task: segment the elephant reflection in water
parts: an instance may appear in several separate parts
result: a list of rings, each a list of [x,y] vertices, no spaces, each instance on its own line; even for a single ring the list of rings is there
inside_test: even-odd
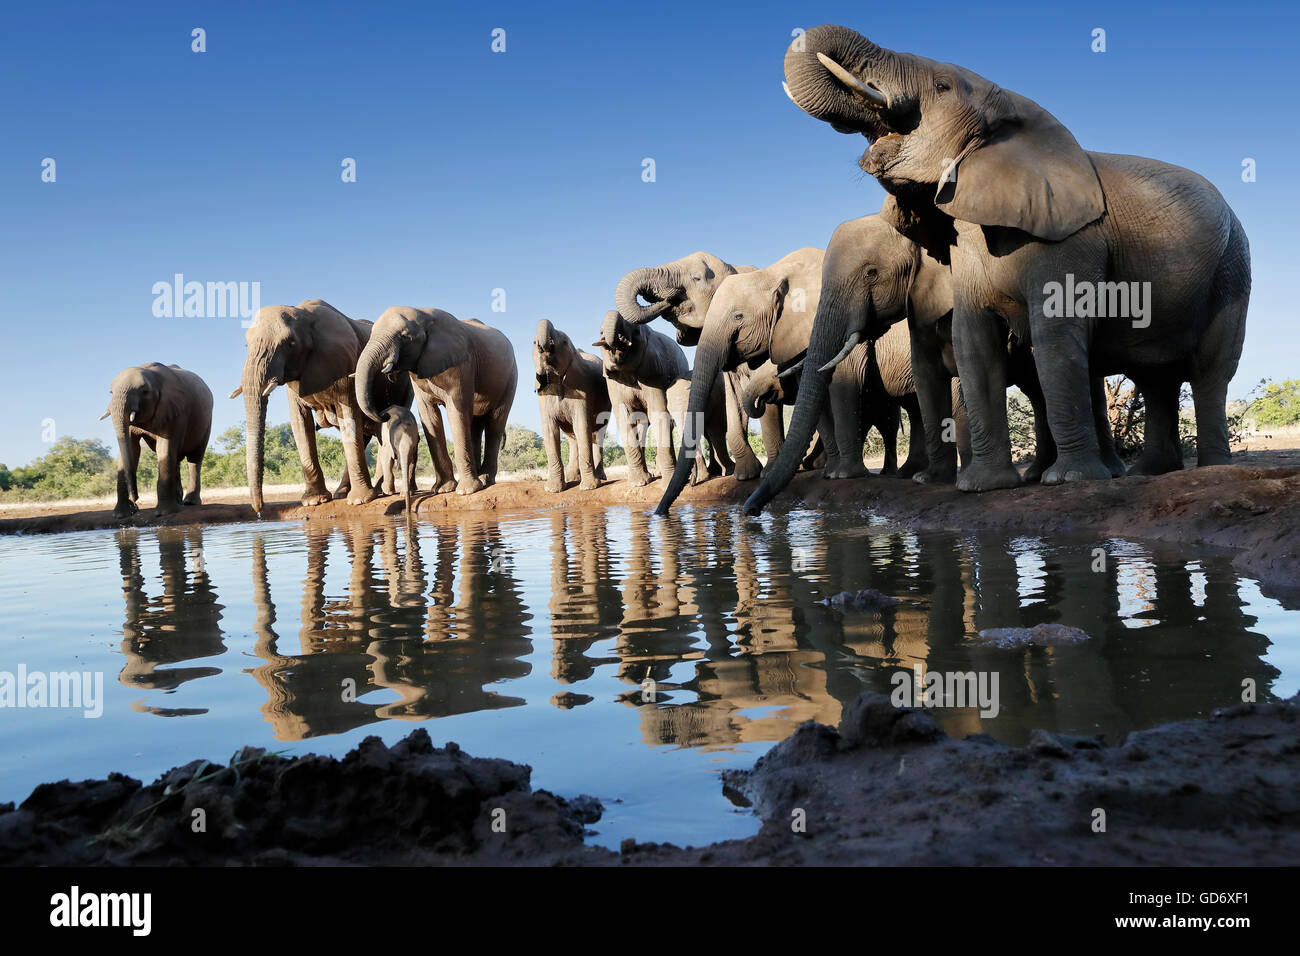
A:
[[[677,560],[665,559],[657,572],[635,546],[628,556],[624,596],[640,600],[624,620],[643,621],[667,605],[686,618],[674,620],[668,635],[643,628],[622,632],[620,678],[638,684],[647,676],[655,680],[656,699],[648,701],[637,691],[623,699],[640,707],[643,740],[652,745],[724,746],[743,741],[780,739],[805,719],[835,722],[840,704],[826,692],[826,671],[818,666],[824,654],[799,642],[798,632],[806,632],[799,600],[791,593],[790,550],[784,534],[771,534],[773,547],[785,553],[756,557],[752,523],[728,509],[692,508],[651,519],[666,545],[660,554],[671,551]],[[672,664],[689,660],[693,669],[688,679],[675,683],[664,680]],[[646,595],[672,594],[672,599],[649,602]],[[633,517],[632,538],[644,534]],[[702,654],[697,646],[701,630],[705,647]],[[764,707],[762,715],[746,713]]]
[[[458,523],[405,525],[435,540],[421,544],[418,533],[407,538],[400,549],[398,524],[357,521],[338,528],[307,525],[307,574],[304,582],[298,655],[286,655],[277,649],[276,613],[269,589],[264,539],[259,535],[254,544],[254,597],[258,607],[256,652],[267,663],[250,671],[269,694],[263,713],[275,727],[277,739],[290,740],[341,732],[383,719],[419,719],[523,704],[522,700],[483,690],[485,686],[527,675],[530,666],[519,659],[531,653],[526,622],[498,529],[464,518]],[[349,585],[346,599],[327,596],[326,579],[331,542],[338,537],[349,555]],[[398,700],[375,705],[359,698],[381,688],[397,693]],[[432,570],[425,564],[424,553],[431,554]]]
[[[147,593],[141,555],[141,534],[134,528],[121,529],[116,535],[125,603],[125,612],[121,650],[127,662],[119,674],[120,682],[129,687],[172,692],[188,681],[221,673],[215,666],[170,666],[222,655],[226,651],[220,624],[223,608],[209,578],[203,556],[203,532],[199,526],[179,528],[161,528],[148,537],[156,537],[162,593],[152,597]],[[206,712],[206,708],[165,708],[139,704],[135,709],[171,716]]]
[[[586,654],[596,642],[616,636],[622,608],[621,594],[614,582],[606,511],[602,510],[556,510],[551,511],[551,595],[549,605],[553,646],[551,676],[560,683],[573,684],[590,678],[598,665],[617,663],[617,658],[592,659]]]

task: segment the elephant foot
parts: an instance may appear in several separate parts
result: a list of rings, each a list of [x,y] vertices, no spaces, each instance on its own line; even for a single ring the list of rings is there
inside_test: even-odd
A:
[[[346,499],[350,492],[350,485],[340,485],[327,500],[339,500]]]
[[[456,494],[463,496],[473,494],[484,489],[487,484],[480,478],[476,476],[457,482],[455,489]]]
[[[118,502],[113,512],[114,517],[121,519],[127,518],[137,513],[139,509],[137,504],[128,500]]]
[[[958,468],[954,465],[948,468],[934,467],[925,467],[911,476],[911,480],[918,484],[941,483],[951,484],[955,482]]]
[[[590,491],[598,489],[601,483],[599,479],[593,476],[589,478],[583,478],[579,485],[580,490],[586,491]]]
[[[304,495],[300,500],[301,504],[306,507],[313,507],[333,500],[331,494],[327,492],[311,492]]]
[[[738,481],[749,481],[758,479],[765,469],[755,458],[736,462],[733,474],[734,479]]]
[[[898,468],[895,474],[899,479],[907,479],[912,478],[926,469],[926,464],[918,462],[915,463],[909,460],[904,462],[904,464]]]
[[[1096,457],[1072,456],[1063,454],[1042,474],[1041,481],[1045,486],[1076,481],[1110,479],[1112,475],[1109,467]]]
[[[547,492],[554,493],[559,493],[563,491],[566,485],[565,481],[552,479],[545,481],[544,488]]]
[[[1183,459],[1171,455],[1153,454],[1148,454],[1144,452],[1127,471],[1127,475],[1148,476],[1160,475],[1183,469]]]
[[[457,485],[455,479],[446,479],[439,481],[435,480],[435,484],[431,490],[434,495],[453,493],[456,489]]]
[[[1028,465],[1023,474],[1023,479],[1025,483],[1039,483],[1047,466],[1044,465],[1036,459]]]
[[[1127,470],[1123,462],[1112,449],[1108,453],[1104,452],[1102,456],[1102,460],[1110,472],[1111,477],[1121,477],[1125,475]]]
[[[193,491],[185,495],[182,500],[182,505],[187,506],[197,506],[202,504],[200,493],[197,491]]]
[[[374,500],[381,496],[380,489],[372,487],[367,489],[362,489],[351,494],[347,500],[350,505],[362,505]]]
[[[966,492],[980,492],[1019,486],[1023,482],[1019,472],[1007,461],[993,465],[982,463],[977,461],[960,470],[956,479],[956,485],[959,490]]]
[[[632,473],[628,475],[627,479],[630,484],[635,487],[642,487],[651,483],[654,479],[649,473],[644,472],[640,473]]]
[[[155,515],[170,515],[179,512],[180,508],[179,503],[172,501],[164,502],[160,500],[155,510]]]

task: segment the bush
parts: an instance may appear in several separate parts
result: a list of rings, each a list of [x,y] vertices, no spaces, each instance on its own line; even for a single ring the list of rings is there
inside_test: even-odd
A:
[[[1248,402],[1245,418],[1253,420],[1257,428],[1274,427],[1283,427],[1300,424],[1300,379],[1292,379],[1277,383],[1264,379],[1259,384],[1254,391],[1261,393]]]

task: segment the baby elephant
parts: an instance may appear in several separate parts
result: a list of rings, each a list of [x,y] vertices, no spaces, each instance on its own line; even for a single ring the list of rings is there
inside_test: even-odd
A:
[[[416,488],[416,473],[420,436],[420,429],[416,419],[409,409],[394,405],[386,408],[381,414],[380,448],[377,456],[383,479],[383,488],[393,488],[393,466],[397,465],[403,479],[403,489],[406,513],[410,515],[412,495]]]
[[[539,322],[533,346],[533,357],[542,418],[542,427],[549,474],[544,488],[549,492],[561,492],[568,481],[580,480],[581,490],[594,490],[605,478],[602,456],[603,435],[611,412],[609,391],[600,358],[576,349],[568,336],[544,319]],[[569,439],[570,458],[567,470],[562,462],[560,444],[561,434]]]
[[[150,364],[125,369],[111,382],[109,407],[100,420],[112,417],[119,448],[119,461],[115,517],[124,518],[138,511],[137,472],[141,439],[156,453],[158,461],[157,514],[168,514],[177,511],[181,505],[200,505],[200,471],[211,429],[213,402],[211,392],[199,376],[174,365]],[[183,499],[181,495],[180,459],[189,462],[189,481]]]

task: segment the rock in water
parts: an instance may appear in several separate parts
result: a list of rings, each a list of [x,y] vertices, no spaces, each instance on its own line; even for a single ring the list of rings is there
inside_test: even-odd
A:
[[[901,601],[874,589],[868,588],[852,592],[845,591],[819,602],[822,606],[842,610],[878,610],[898,605]]]
[[[1012,650],[1032,646],[1069,646],[1082,643],[1090,639],[1089,635],[1080,629],[1054,623],[1042,623],[1030,628],[1015,627],[986,629],[979,631],[976,641],[986,646]]]

